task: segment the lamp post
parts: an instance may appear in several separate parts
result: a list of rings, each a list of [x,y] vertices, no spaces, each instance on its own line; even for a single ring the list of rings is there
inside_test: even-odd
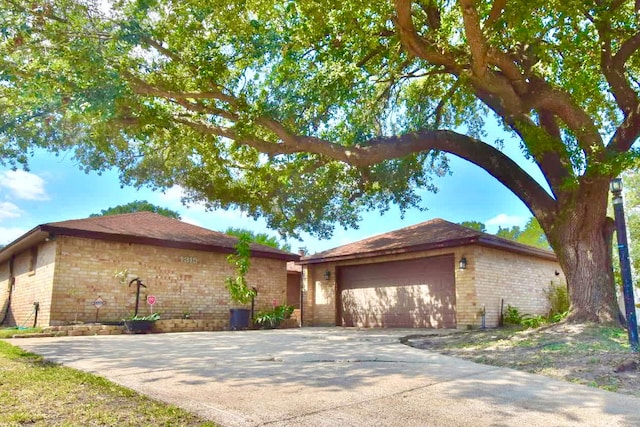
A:
[[[638,337],[638,332],[634,301],[633,288],[630,263],[623,203],[622,190],[622,178],[616,178],[610,181],[610,187],[613,197],[613,204],[616,228],[621,273],[623,284],[623,291],[628,334],[630,344],[633,352],[638,352],[640,348]]]

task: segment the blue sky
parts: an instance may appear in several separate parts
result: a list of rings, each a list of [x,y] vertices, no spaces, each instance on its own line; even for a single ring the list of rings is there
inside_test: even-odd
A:
[[[264,221],[255,221],[238,212],[228,211],[206,212],[202,206],[184,207],[180,201],[180,188],[174,188],[164,193],[143,189],[139,190],[129,187],[121,188],[115,170],[99,175],[95,173],[85,174],[73,161],[71,155],[57,157],[45,152],[37,152],[31,160],[29,172],[0,169],[0,244],[7,244],[39,224],[87,217],[104,209],[138,200],[146,200],[154,204],[178,211],[184,221],[214,230],[223,231],[230,227],[240,227],[276,235],[266,227]],[[289,239],[293,251],[305,246],[310,253],[317,252],[434,218],[441,218],[454,222],[469,220],[483,221],[490,232],[495,232],[499,226],[524,225],[531,215],[522,202],[483,170],[463,160],[453,157],[450,165],[454,174],[435,180],[440,192],[436,194],[424,192],[423,204],[428,211],[411,210],[401,219],[398,209],[391,209],[382,216],[377,212],[365,213],[358,230],[344,230],[337,227],[331,240],[319,240],[307,235],[303,235],[303,241]],[[517,143],[506,152],[539,180],[543,177],[533,164],[518,154]],[[488,140],[507,137],[494,129]]]

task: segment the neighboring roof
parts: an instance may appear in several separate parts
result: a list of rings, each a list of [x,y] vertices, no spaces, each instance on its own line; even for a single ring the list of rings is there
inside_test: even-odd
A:
[[[369,238],[304,257],[300,260],[299,264],[310,264],[351,259],[366,258],[377,256],[420,251],[477,244],[549,259],[554,261],[556,257],[552,251],[526,245],[485,233],[440,219],[432,220]]]
[[[103,216],[49,223],[38,226],[8,245],[0,251],[0,262],[36,243],[43,241],[54,236],[68,236],[167,247],[234,253],[238,238],[190,224],[171,218],[150,212],[138,212],[127,214]],[[264,245],[251,243],[252,256],[290,261],[299,259],[299,255],[290,253]]]
[[[289,261],[291,262],[287,262],[286,269],[287,267],[287,273],[290,274],[298,274],[302,272],[302,266],[293,261]]]

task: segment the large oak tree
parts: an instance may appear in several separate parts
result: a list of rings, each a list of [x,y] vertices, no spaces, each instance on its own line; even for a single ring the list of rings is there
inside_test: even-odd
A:
[[[617,0],[398,0],[393,1],[332,0],[182,0],[178,1],[124,0],[113,2],[58,0],[0,0],[0,136],[2,161],[17,166],[25,163],[35,146],[56,152],[71,149],[86,169],[120,168],[122,183],[157,187],[182,186],[191,200],[203,201],[211,208],[239,207],[284,232],[310,231],[322,236],[330,234],[335,223],[354,227],[362,210],[420,206],[419,191],[432,188],[431,176],[447,172],[446,154],[461,157],[487,171],[525,203],[543,228],[567,276],[574,319],[606,321],[616,318],[610,256],[611,221],[606,215],[609,180],[629,166],[640,129],[639,72],[640,31],[634,2]],[[502,152],[504,144],[517,144],[547,179],[541,185]],[[503,142],[488,134],[486,123],[496,119],[513,137]]]

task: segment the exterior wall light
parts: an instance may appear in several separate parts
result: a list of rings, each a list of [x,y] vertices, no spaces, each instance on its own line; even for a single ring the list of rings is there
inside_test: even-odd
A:
[[[467,268],[467,261],[466,257],[462,257],[459,262],[459,269],[463,270]]]
[[[324,276],[325,280],[329,280],[331,276],[331,272],[328,270],[326,270],[324,274]]]

